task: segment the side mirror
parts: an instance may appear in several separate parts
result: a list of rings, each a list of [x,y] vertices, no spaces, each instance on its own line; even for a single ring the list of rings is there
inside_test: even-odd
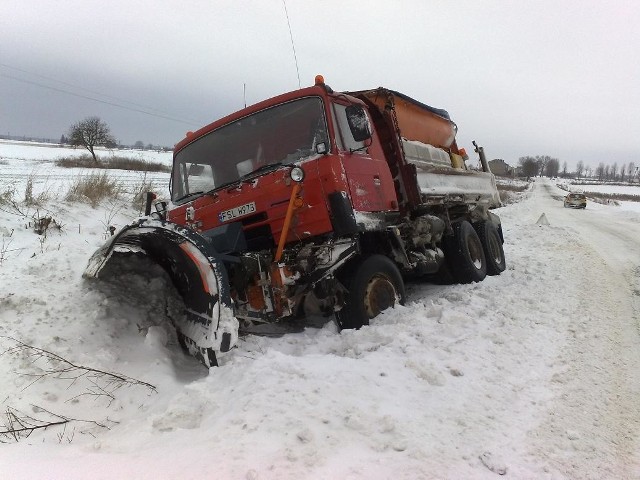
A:
[[[349,105],[345,110],[348,124],[353,137],[356,142],[362,142],[371,138],[371,129],[367,115],[363,107],[356,105]]]

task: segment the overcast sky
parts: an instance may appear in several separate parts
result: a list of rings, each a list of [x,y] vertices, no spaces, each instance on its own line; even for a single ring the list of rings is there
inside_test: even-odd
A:
[[[514,166],[525,155],[550,155],[574,168],[579,159],[590,165],[634,162],[640,166],[640,0],[559,0],[553,1],[411,0],[285,0],[298,62],[296,66],[283,0],[98,1],[0,0],[0,133],[58,138],[76,121],[95,114],[107,122],[118,141],[131,145],[134,141],[172,146],[188,132],[244,106],[284,92],[298,88],[298,71],[302,87],[310,85],[319,72],[335,90],[357,90],[384,86],[448,111],[459,128],[458,143],[471,151],[471,139],[484,146],[489,158],[502,158]]]

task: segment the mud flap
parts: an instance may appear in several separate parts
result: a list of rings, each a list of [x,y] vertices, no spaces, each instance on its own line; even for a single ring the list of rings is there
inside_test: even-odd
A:
[[[159,265],[167,272],[185,304],[185,314],[175,325],[182,346],[209,367],[218,365],[218,357],[230,350],[238,341],[238,320],[234,317],[226,268],[209,242],[197,232],[176,224],[146,217],[127,225],[93,254],[84,273],[83,277],[100,279],[106,265],[114,261],[126,262],[126,257],[133,254],[146,255]]]

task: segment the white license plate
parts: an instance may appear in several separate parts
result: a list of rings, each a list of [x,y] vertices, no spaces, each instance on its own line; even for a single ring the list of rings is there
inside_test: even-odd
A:
[[[220,222],[224,222],[243,216],[256,212],[256,206],[255,202],[251,202],[219,213],[219,218]]]

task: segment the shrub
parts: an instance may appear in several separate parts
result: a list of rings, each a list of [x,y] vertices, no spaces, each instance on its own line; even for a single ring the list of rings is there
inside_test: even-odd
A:
[[[68,168],[89,168],[112,169],[117,169],[133,171],[168,172],[172,169],[168,166],[158,162],[149,162],[144,159],[120,156],[114,156],[107,158],[103,158],[99,164],[96,164],[88,154],[76,157],[61,157],[54,163],[58,166]]]
[[[89,155],[83,155],[75,157],[62,157],[56,160],[55,163],[58,166],[66,168],[96,168],[100,167],[94,163]]]
[[[109,177],[105,171],[101,173],[93,174],[77,177],[74,181],[64,199],[71,201],[88,201],[94,209],[102,200],[109,198],[117,198],[122,191],[122,186],[117,180]]]
[[[170,167],[158,162],[149,162],[145,160],[128,157],[114,156],[105,161],[106,166],[104,168],[128,170],[155,172],[170,172]]]

